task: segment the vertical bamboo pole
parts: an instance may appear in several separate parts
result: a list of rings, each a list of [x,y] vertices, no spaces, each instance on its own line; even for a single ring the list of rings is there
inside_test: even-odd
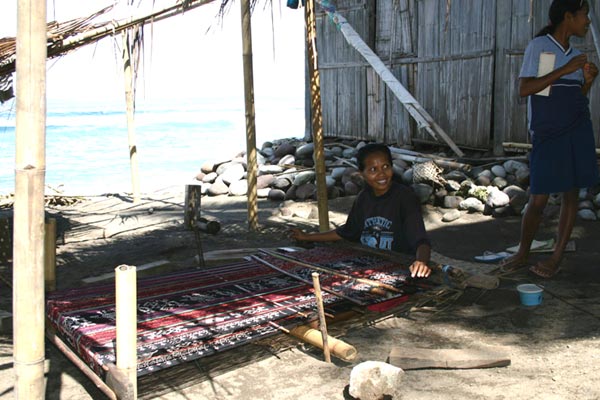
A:
[[[331,358],[330,351],[328,343],[328,336],[325,316],[322,295],[319,278],[319,274],[316,272],[312,272],[312,277],[319,320],[319,325],[322,337],[324,354],[325,361],[330,364]]]
[[[13,365],[15,376],[15,399],[43,399],[45,394],[44,373],[44,200],[45,166],[46,84],[46,0],[18,0],[16,54],[16,85],[17,89],[16,106],[16,151],[13,250]]]
[[[125,265],[120,265],[115,269],[116,299],[116,361],[117,369],[124,373],[128,377],[129,383],[134,387],[135,399],[137,395],[137,297],[136,274],[136,267]]]
[[[257,165],[256,142],[255,116],[254,97],[253,66],[251,23],[250,5],[248,0],[241,0],[241,12],[242,34],[244,84],[246,131],[247,155],[248,204],[248,221],[250,230],[254,231],[258,230],[257,181]]]
[[[136,28],[124,30],[122,34],[123,40],[123,56],[125,95],[126,107],[127,123],[130,164],[133,198],[133,203],[139,203],[140,199],[140,186],[139,173],[138,156],[136,142],[134,114],[135,112],[135,97],[134,88],[133,65],[131,50],[131,44],[130,35]]]
[[[314,144],[314,155],[317,190],[317,196],[319,215],[319,228],[321,232],[329,230],[328,205],[326,181],[326,171],[324,157],[322,114],[320,88],[320,78],[319,76],[316,37],[316,21],[314,0],[307,0],[305,8],[306,36],[308,55],[308,65],[310,81],[311,97],[311,102],[312,128]]]
[[[45,247],[44,256],[44,271],[45,289],[47,292],[56,290],[56,218],[49,218],[47,223],[45,225],[45,238],[44,243]]]

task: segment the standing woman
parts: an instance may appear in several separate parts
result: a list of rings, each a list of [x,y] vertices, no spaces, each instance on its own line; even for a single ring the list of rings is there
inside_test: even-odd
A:
[[[540,31],[527,46],[519,79],[519,94],[523,97],[528,96],[528,126],[532,143],[530,158],[530,199],[522,220],[520,246],[516,254],[504,260],[501,266],[505,271],[513,271],[526,266],[530,247],[541,220],[550,193],[563,193],[558,229],[558,235],[555,250],[550,257],[530,267],[530,271],[542,278],[550,278],[558,273],[563,252],[571,234],[576,216],[578,205],[578,189],[595,185],[598,180],[598,168],[596,159],[594,138],[587,95],[592,84],[598,73],[597,66],[588,61],[586,55],[571,47],[569,41],[571,36],[584,37],[590,25],[588,1],[582,0],[553,0],[549,12],[550,24]],[[541,53],[552,53],[555,59],[553,72],[537,77]],[[549,86],[551,91],[548,96],[536,94]]]

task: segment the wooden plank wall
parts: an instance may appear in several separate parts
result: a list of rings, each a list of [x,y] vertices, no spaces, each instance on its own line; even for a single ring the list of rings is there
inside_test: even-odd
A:
[[[526,101],[518,97],[518,76],[525,46],[548,20],[547,11],[552,0],[337,0],[336,8],[380,57],[404,86],[409,90],[457,144],[466,148],[493,149],[496,154],[502,154],[502,141],[528,142],[526,123]],[[418,130],[402,106],[385,87],[356,51],[348,45],[342,35],[326,16],[319,14],[318,42],[320,62],[325,135],[329,136],[376,140],[392,144],[409,144],[414,140],[432,140],[426,132]],[[584,39],[574,39],[573,44],[598,64],[591,33]],[[600,106],[600,89],[594,88],[590,95],[593,122],[597,132],[600,127],[600,113],[592,112]],[[600,144],[598,132],[596,139]]]

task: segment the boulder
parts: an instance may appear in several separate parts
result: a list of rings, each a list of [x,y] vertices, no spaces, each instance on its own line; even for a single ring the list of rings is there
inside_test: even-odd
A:
[[[207,194],[210,196],[214,196],[228,194],[229,190],[228,186],[224,183],[220,176],[218,177],[210,187],[209,189],[208,187]]]
[[[296,193],[296,198],[299,200],[306,200],[314,197],[314,196],[316,192],[316,187],[314,184],[310,183],[306,183],[300,186],[297,186]],[[292,186],[296,187],[296,184]]]
[[[301,186],[307,183],[313,182],[315,178],[316,174],[314,171],[303,171],[298,173],[295,177],[292,183],[296,186]]]
[[[281,201],[285,199],[286,198],[286,194],[287,193],[282,190],[278,189],[271,189],[268,193],[267,198],[272,201]]]
[[[284,142],[276,148],[274,152],[274,156],[278,158],[281,158],[287,155],[293,155],[296,151],[296,150],[295,146],[287,142]]]
[[[248,189],[248,182],[246,179],[242,179],[231,183],[229,187],[229,194],[233,196],[242,196],[247,195]]]
[[[314,143],[308,143],[298,147],[295,152],[295,156],[297,159],[312,158],[314,150]]]
[[[244,176],[245,170],[242,164],[238,163],[230,163],[224,170],[220,175],[221,179],[227,184],[230,184],[237,181],[241,180]]]
[[[443,214],[442,219],[443,222],[451,222],[460,218],[461,216],[461,212],[457,209],[453,209]]]
[[[261,175],[257,177],[257,189],[261,189],[268,188],[275,180],[275,179],[274,175],[270,174],[264,174],[266,175]]]
[[[350,373],[349,394],[357,399],[364,400],[379,400],[388,396],[388,398],[397,399],[401,397],[402,384],[401,383],[404,373],[402,369],[387,363],[376,361],[365,361],[355,366]]]
[[[417,183],[412,185],[412,187],[416,194],[421,204],[426,203],[429,199],[431,196],[433,192],[433,187],[427,184],[423,183]]]
[[[211,172],[204,176],[204,177],[202,180],[202,182],[207,183],[212,183],[217,179],[218,175],[216,172]]]

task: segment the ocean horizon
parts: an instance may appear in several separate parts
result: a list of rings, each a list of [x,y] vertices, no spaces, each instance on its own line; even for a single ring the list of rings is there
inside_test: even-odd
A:
[[[246,149],[244,102],[236,97],[147,101],[138,101],[136,105],[135,123],[141,193],[148,193],[192,181],[204,162],[229,159]],[[66,195],[97,195],[111,193],[132,193],[125,105],[97,102],[54,101],[47,104],[46,135],[46,194],[60,192]],[[302,138],[305,130],[304,101],[290,98],[268,97],[255,103],[257,147],[266,141],[288,138]],[[14,193],[15,155],[15,99],[0,105],[0,194]]]

